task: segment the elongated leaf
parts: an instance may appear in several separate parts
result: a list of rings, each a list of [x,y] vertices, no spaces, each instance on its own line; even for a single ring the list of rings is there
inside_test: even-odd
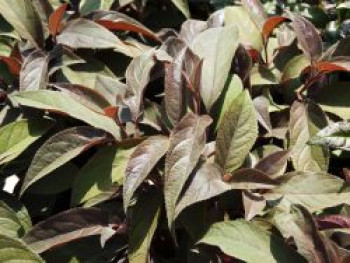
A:
[[[86,237],[100,234],[102,229],[108,225],[108,214],[96,208],[80,208],[76,209],[72,209],[51,217],[45,221],[38,223],[24,238],[24,240],[32,250],[38,253],[41,253],[59,245],[63,244]]]
[[[244,168],[235,172],[230,176],[225,175],[224,177],[225,181],[229,183],[232,189],[242,189],[246,190],[261,189],[272,189],[278,186],[278,182],[272,179],[267,175],[260,171],[255,169],[245,168]]]
[[[106,137],[104,133],[100,130],[95,129],[91,127],[74,127],[58,133],[52,137],[42,145],[35,155],[26,175],[21,190],[21,194],[31,185],[51,172],[58,168],[84,151],[91,147],[104,141]]]
[[[125,75],[127,84],[132,90],[126,102],[130,109],[132,113],[135,122],[140,116],[141,111],[143,106],[142,103],[143,95],[146,87],[150,80],[151,71],[155,65],[156,62],[154,56],[154,52],[155,51],[151,50],[134,59],[133,60],[128,67]]]
[[[8,236],[1,234],[0,235],[0,251],[1,249],[0,257],[0,261],[3,262],[18,262],[39,263],[43,263],[45,262],[40,256],[36,254],[28,248],[28,246],[24,244],[21,240],[12,238]]]
[[[206,141],[206,128],[211,124],[211,118],[208,116],[202,116],[200,117],[192,113],[187,113],[173,130],[170,136],[170,146],[166,157],[165,170],[165,181],[164,188],[165,200],[168,222],[169,228],[173,230],[173,224],[175,217],[175,208],[182,189],[191,173],[197,164],[198,160],[204,149]]]
[[[350,219],[348,216],[340,215],[328,215],[320,217],[319,217],[315,219],[316,221],[317,226],[319,230],[322,230],[336,228],[350,228]]]
[[[207,25],[208,24],[204,21],[191,19],[190,20],[186,20],[181,26],[181,29],[179,34],[179,38],[185,42],[189,47],[193,41],[196,37],[196,36],[208,28]]]
[[[80,11],[82,14],[86,14],[96,10],[108,10],[111,8],[114,1],[115,0],[99,0],[91,1],[87,0],[83,0],[81,1],[80,2]]]
[[[1,0],[0,5],[0,12],[3,17],[14,27],[17,32],[21,37],[30,41],[34,46],[38,47],[42,47],[44,43],[44,38],[42,25],[39,17],[33,5],[31,0]]]
[[[171,0],[176,7],[184,14],[186,18],[189,18],[190,17],[190,13],[188,5],[188,0]]]
[[[162,196],[156,191],[151,191],[143,195],[138,201],[132,210],[130,218],[129,237],[129,259],[130,263],[134,263],[147,262],[149,251],[154,233],[157,227],[158,221],[160,214],[162,202]]]
[[[223,168],[225,173],[231,173],[241,166],[254,143],[257,137],[257,121],[251,98],[248,91],[244,90],[237,98],[233,100],[224,115],[218,129],[216,141],[216,160],[221,167]]]
[[[293,263],[298,262],[302,263],[307,262],[291,248],[286,245],[282,240],[251,222],[249,222],[242,220],[220,222],[212,225],[208,231],[198,243],[206,244],[219,247],[225,254],[247,262],[264,262],[268,263],[287,262]]]
[[[20,74],[20,89],[23,91],[29,91],[33,90],[46,89],[48,81],[48,73],[49,55],[41,50],[38,50],[33,52],[24,60]]]
[[[317,61],[322,54],[322,41],[320,36],[313,24],[306,19],[299,15],[289,13],[292,21],[292,25],[299,43],[301,48],[310,61]]]
[[[61,112],[66,114],[72,117],[83,121],[95,127],[106,131],[113,135],[117,140],[120,139],[120,129],[114,121],[108,117],[97,113],[91,110],[65,94],[59,92],[53,91],[43,90],[41,91],[31,91],[21,92],[10,96],[11,99],[17,102],[21,105],[56,112]]]
[[[132,154],[126,168],[125,174],[125,178],[123,186],[123,193],[124,211],[127,211],[131,199],[135,191],[146,178],[162,157],[164,156],[168,149],[169,145],[169,138],[164,136],[153,136],[147,139],[138,146]]]
[[[274,17],[269,17],[264,23],[263,27],[262,32],[266,40],[267,40],[272,33],[275,28],[283,22],[287,20],[287,18],[282,16],[272,16]]]
[[[122,99],[126,93],[127,85],[121,82],[121,81],[116,78],[114,78],[102,75],[97,75],[96,77],[94,89],[102,95],[109,101],[110,105],[117,106],[115,105],[121,104]]]
[[[339,149],[343,150],[350,151],[350,123],[348,122],[337,122],[339,123],[334,123],[330,125],[318,132],[315,136],[310,139],[309,144],[314,145],[329,147],[335,149]]]
[[[24,150],[42,136],[53,124],[48,120],[42,119],[44,120],[22,120],[8,124],[0,129],[0,164],[6,163],[14,159],[20,155]]]
[[[320,107],[312,101],[304,103],[295,101],[291,108],[291,117],[289,126],[292,151],[291,154],[293,164],[296,170],[303,171],[327,171],[328,165],[328,154],[327,149],[324,149],[314,146],[307,145],[307,142],[323,128],[327,126],[327,121],[325,115]]]
[[[134,150],[133,146],[128,148],[105,146],[93,157],[92,157],[80,171],[74,183],[73,187],[71,203],[73,205],[78,205],[88,201],[108,191],[115,186],[122,186],[125,176],[125,170],[129,159]]]
[[[68,46],[72,48],[78,48],[101,49],[114,49],[126,55],[130,55],[131,53],[128,46],[125,44],[117,37],[112,33],[102,26],[98,24],[83,18],[80,18],[69,21],[63,29],[61,33],[57,37],[57,43]]]
[[[228,27],[212,28],[207,30],[198,35],[192,44],[192,49],[203,61],[203,65],[201,77],[201,91],[202,98],[208,112],[214,103],[219,97],[223,89],[226,82],[234,55],[238,45],[238,32],[236,26],[226,26]]]
[[[265,11],[263,6],[259,0],[242,0],[242,3],[246,10],[250,15],[251,18],[255,23],[262,32],[262,30],[264,25],[267,19],[267,14]]]
[[[263,172],[267,174],[271,178],[275,178],[282,175],[285,171],[287,166],[287,162],[290,157],[290,151],[286,150],[288,151],[277,151],[269,155],[262,159],[256,164],[254,168]]]
[[[328,207],[331,207],[342,204],[350,204],[350,192],[344,181],[332,175],[320,172],[297,172],[285,175],[287,180],[279,186],[271,190],[263,196],[268,200],[276,200],[280,199],[278,205],[279,208],[285,211],[289,211],[291,204],[299,204],[307,208],[311,212],[319,211]]]
[[[258,120],[261,125],[267,132],[271,133],[272,131],[272,126],[270,118],[269,108],[270,104],[269,100],[266,97],[262,96],[258,96],[260,97],[256,97],[253,101],[253,103],[257,113]]]
[[[59,32],[61,23],[65,12],[68,6],[68,4],[66,3],[64,4],[63,4],[59,7],[50,15],[49,20],[49,30],[52,36],[55,37]]]
[[[228,183],[226,183],[222,180],[222,176],[220,168],[216,164],[212,164],[208,162],[203,162],[199,167],[193,171],[194,175],[189,184],[183,195],[176,206],[176,217],[186,208],[192,205],[212,198],[232,189]]]
[[[13,238],[17,238],[21,237],[24,233],[24,230],[20,221],[15,212],[11,208],[7,206],[5,202],[1,201],[0,202],[0,229],[1,233],[5,235]]]

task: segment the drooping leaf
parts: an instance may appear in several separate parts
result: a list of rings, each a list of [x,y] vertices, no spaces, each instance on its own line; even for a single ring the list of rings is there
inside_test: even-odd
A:
[[[173,230],[173,225],[175,218],[175,213],[176,205],[182,189],[191,173],[197,164],[200,156],[204,149],[206,141],[206,128],[211,124],[211,118],[206,115],[200,117],[192,113],[187,113],[173,130],[170,136],[170,144],[165,163],[165,176],[164,191],[166,208],[169,228]]]
[[[0,12],[3,17],[13,26],[19,35],[23,38],[28,40],[33,45],[37,47],[43,47],[44,41],[43,28],[39,17],[33,5],[31,0],[2,0],[0,6]]]
[[[189,18],[190,17],[190,13],[188,4],[188,0],[171,0],[174,5],[184,14],[186,18]]]
[[[77,18],[68,22],[57,37],[57,43],[68,46],[72,48],[104,49],[114,49],[130,57],[131,53],[128,46],[122,42],[119,38],[102,26],[92,21],[85,19],[81,18]]]
[[[291,115],[289,127],[290,131],[291,149],[291,157],[295,169],[299,171],[327,171],[328,165],[328,150],[322,148],[308,145],[307,142],[322,129],[327,126],[327,120],[325,115],[321,108],[315,103],[311,101],[305,103],[296,101],[292,104],[290,116]]]
[[[124,211],[127,211],[131,199],[135,191],[146,178],[161,158],[164,156],[168,149],[169,145],[169,138],[164,136],[158,136],[150,137],[140,144],[131,155],[125,171],[125,178],[123,186],[123,193]]]
[[[237,35],[238,37],[238,32],[236,26],[226,26],[228,27],[211,28],[203,32],[196,37],[192,44],[192,48],[195,54],[197,54],[203,60],[203,64],[201,78],[201,88],[200,93],[207,110],[210,111],[211,107],[219,97],[224,88],[235,52],[238,46]]]
[[[42,120],[20,120],[16,122],[13,122],[5,126],[0,129],[0,165],[11,161],[17,157],[29,146],[41,137],[52,126],[52,122],[43,118]]]
[[[25,91],[32,91],[42,89],[46,89],[47,84],[49,76],[48,75],[49,54],[41,50],[34,51],[24,60],[20,74],[20,90]]]
[[[216,160],[221,167],[223,168],[225,173],[231,173],[241,166],[254,143],[257,137],[257,121],[251,98],[248,91],[244,90],[237,98],[233,100],[227,110],[224,114],[221,122],[218,128],[216,142]]]
[[[221,251],[228,255],[247,262],[276,262],[288,262],[292,263],[297,262],[306,262],[303,258],[290,247],[289,247],[278,237],[255,224],[255,223],[242,220],[238,220],[234,221],[230,221],[215,223],[202,238],[198,243],[206,244],[219,247]]]
[[[34,157],[25,177],[21,190],[21,194],[31,185],[48,174],[89,148],[97,144],[101,144],[106,138],[105,133],[100,130],[94,129],[96,128],[81,126],[83,127],[76,127],[68,129],[58,133],[45,142],[37,152]]]
[[[287,18],[282,16],[272,16],[274,17],[269,17],[264,23],[262,30],[262,32],[266,40],[267,40],[272,33],[275,28],[282,23],[287,20]]]
[[[162,200],[162,196],[155,190],[148,193],[143,194],[135,205],[133,206],[130,217],[129,238],[129,254],[128,258],[131,263],[135,263],[146,262],[149,255],[149,251],[154,233],[157,227],[158,221],[160,215]]]
[[[106,146],[100,150],[83,166],[74,182],[71,200],[71,205],[77,205],[86,202],[107,191],[108,191],[115,186],[122,186],[125,176],[125,170],[130,156],[134,150],[134,147],[129,147],[127,148]]]
[[[194,175],[184,193],[180,198],[180,199],[176,206],[175,217],[176,217],[186,208],[192,205],[212,198],[220,195],[227,191],[231,190],[230,185],[222,180],[222,176],[220,168],[214,163],[214,164],[207,162],[202,162],[198,168],[193,171]]]
[[[348,122],[337,122],[339,123],[334,123],[328,126],[320,131],[314,136],[309,140],[309,144],[314,145],[333,148],[334,149],[339,149],[343,150],[350,151],[350,123]]]
[[[32,250],[38,253],[41,253],[59,245],[90,236],[99,235],[102,229],[108,225],[108,214],[96,208],[78,208],[63,212],[37,224],[23,239],[29,246]]]
[[[284,174],[285,171],[287,166],[287,162],[290,157],[290,151],[286,150],[287,151],[277,151],[269,155],[262,159],[261,158],[257,164],[256,164],[254,168],[261,171],[265,173],[271,178],[275,178],[280,176]]]
[[[120,139],[120,129],[114,121],[108,117],[101,114],[95,112],[71,98],[65,94],[55,91],[42,90],[38,91],[31,91],[21,92],[10,96],[11,99],[17,102],[21,105],[55,112],[60,112],[68,115],[72,117],[83,121],[95,127],[106,131],[113,135],[117,140]]]
[[[150,80],[151,71],[155,65],[156,62],[154,56],[154,51],[152,50],[145,53],[138,57],[134,58],[128,67],[125,74],[126,80],[127,85],[132,89],[125,103],[128,105],[132,113],[133,119],[135,121],[139,119],[142,108],[143,107],[142,102],[144,92],[146,87]]]
[[[0,251],[1,249],[0,257],[0,261],[3,262],[18,262],[39,263],[43,263],[45,262],[40,256],[36,254],[23,242],[21,240],[12,238],[3,234],[0,234]]]
[[[56,37],[60,30],[60,27],[64,14],[65,13],[68,6],[68,4],[66,3],[64,4],[63,4],[59,7],[50,15],[49,20],[49,26],[48,24],[49,30],[50,32],[53,37]]]
[[[322,42],[321,38],[314,25],[305,18],[299,15],[289,13],[292,21],[292,26],[294,30],[300,46],[303,51],[310,61],[314,62],[318,60],[322,54]]]
[[[278,207],[284,211],[289,211],[291,204],[299,204],[307,208],[311,212],[321,211],[323,209],[341,204],[350,204],[349,198],[350,194],[348,187],[345,187],[345,182],[337,177],[321,172],[295,172],[286,175],[283,183],[279,186],[269,191],[264,195],[267,200],[279,200]]]

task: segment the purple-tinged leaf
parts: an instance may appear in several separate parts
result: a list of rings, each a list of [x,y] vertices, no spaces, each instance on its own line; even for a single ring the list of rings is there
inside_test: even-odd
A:
[[[24,240],[32,250],[38,253],[44,252],[58,246],[83,238],[91,236],[99,235],[104,227],[108,226],[108,214],[96,208],[78,208],[63,212],[37,224],[33,228],[24,238]]]
[[[316,223],[319,230],[325,230],[335,228],[350,228],[350,217],[342,215],[328,215],[324,216],[316,218]]]
[[[255,166],[254,168],[261,171],[265,173],[271,178],[276,178],[284,174],[285,171],[287,166],[287,162],[290,157],[290,152],[291,151],[288,150],[284,151],[277,151],[269,155],[264,158],[259,160],[259,161]]]
[[[263,6],[259,0],[242,0],[242,3],[245,8],[245,9],[249,14],[251,18],[262,32],[263,30],[264,25],[268,17],[266,11],[265,11]]]
[[[253,101],[253,103],[257,113],[258,120],[262,127],[269,133],[273,132],[272,131],[272,126],[270,118],[270,114],[269,110],[270,102],[267,98],[263,96],[258,96],[260,97],[256,97]]]
[[[137,146],[135,150],[131,156],[127,165],[125,173],[125,177],[123,187],[123,195],[124,209],[126,212],[131,200],[133,195],[136,190],[147,177],[158,162],[165,154],[167,152],[169,145],[169,138],[164,136],[159,135],[150,137]]]
[[[166,157],[165,168],[165,177],[164,190],[166,209],[169,228],[174,231],[174,225],[176,204],[179,198],[181,192],[188,178],[193,170],[196,166],[201,155],[205,147],[206,141],[206,128],[210,125],[212,121],[210,117],[206,115],[200,117],[192,113],[187,113],[172,131],[170,137],[170,146]]]
[[[248,190],[244,190],[242,193],[242,196],[245,214],[245,219],[250,221],[251,220],[257,215],[261,213],[265,207],[266,205],[266,201],[264,197],[257,193],[254,193]]]
[[[182,24],[181,29],[179,34],[179,38],[185,42],[189,47],[196,37],[196,36],[202,32],[207,29],[207,23],[204,21],[191,19],[186,21]]]

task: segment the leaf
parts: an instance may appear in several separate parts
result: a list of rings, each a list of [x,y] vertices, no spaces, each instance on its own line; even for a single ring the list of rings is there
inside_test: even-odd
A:
[[[270,17],[264,22],[262,30],[263,35],[266,40],[269,38],[275,28],[279,25],[287,20],[288,20],[288,18],[281,16],[272,16],[274,17]]]
[[[264,197],[260,195],[260,194],[245,190],[245,191],[242,192],[242,196],[245,214],[245,219],[249,221],[253,219],[256,215],[258,215],[262,213],[266,205],[266,201]]]
[[[176,206],[175,217],[176,217],[186,208],[192,205],[212,198],[220,195],[227,191],[231,190],[230,185],[224,182],[221,177],[221,170],[214,162],[214,164],[207,162],[201,162],[198,168],[193,171],[193,177],[189,183],[188,187],[185,189],[184,193],[180,198]]]
[[[239,96],[233,100],[222,117],[222,121],[218,127],[216,142],[216,155],[215,155],[217,163],[222,167],[225,173],[231,173],[241,166],[253,145],[257,137],[257,121],[251,98],[247,90],[243,90]]]
[[[2,262],[17,262],[40,263],[44,263],[45,261],[27,247],[21,240],[12,238],[7,236],[3,234],[0,234],[0,251],[1,249],[0,260]]]
[[[29,186],[50,173],[88,149],[97,144],[101,144],[106,138],[104,132],[90,127],[81,126],[83,127],[76,127],[67,129],[58,133],[53,136],[42,145],[35,155],[24,179],[21,190],[21,194],[23,194]]]
[[[38,253],[41,253],[60,245],[79,239],[100,234],[102,229],[108,225],[108,214],[96,208],[76,208],[53,216],[48,219],[37,224],[23,239],[29,246],[32,250]]]
[[[186,113],[187,109],[186,104],[188,100],[188,89],[191,89],[192,92],[197,92],[200,87],[201,69],[202,63],[198,56],[193,53],[189,48],[184,48],[175,56],[174,60],[170,64],[166,66],[165,75],[164,86],[164,100],[166,112],[172,124],[177,124]]]
[[[313,24],[306,19],[299,15],[289,13],[290,18],[292,21],[292,26],[294,30],[300,46],[303,51],[310,61],[313,62],[317,61],[322,55],[322,41],[320,36]]]
[[[277,187],[264,194],[265,198],[270,201],[274,200],[274,201],[278,200],[277,206],[284,211],[289,211],[292,204],[300,204],[312,212],[320,211],[326,208],[336,206],[340,204],[349,204],[350,191],[345,185],[344,181],[332,175],[320,172],[295,172],[284,175],[284,182]]]
[[[5,202],[1,201],[0,202],[0,229],[1,233],[9,237],[13,238],[17,238],[21,237],[24,233],[24,230],[19,219],[18,218],[16,213],[11,208],[7,206]]]
[[[45,119],[39,120],[21,120],[13,122],[5,126],[1,127],[0,132],[0,165],[11,161],[17,157],[33,143],[37,140],[51,128],[52,122]]]
[[[340,215],[328,215],[320,217],[319,217],[315,219],[319,230],[323,230],[335,228],[350,228],[350,219],[348,216]]]
[[[9,96],[13,101],[17,102],[21,105],[55,112],[61,112],[66,114],[72,117],[83,121],[95,127],[106,131],[113,135],[115,139],[120,140],[120,129],[114,121],[108,117],[97,113],[91,110],[65,94],[55,91],[41,90],[39,91],[30,91],[22,92]]]
[[[130,156],[134,150],[134,147],[122,148],[124,147],[106,146],[100,149],[82,168],[77,176],[76,180],[74,181],[71,202],[72,206],[81,204],[88,201],[105,192],[108,191],[115,186],[122,186],[125,176],[125,170]]]
[[[83,14],[87,14],[96,10],[108,10],[112,7],[114,0],[99,0],[91,1],[87,0],[84,0],[80,1],[80,12]]]
[[[16,58],[0,56],[0,61],[4,62],[7,66],[11,73],[12,74],[16,76],[18,76],[20,74],[21,68],[21,64]]]
[[[323,149],[315,146],[311,146],[307,145],[307,142],[323,128],[327,126],[327,120],[325,115],[321,108],[318,105],[311,101],[304,103],[295,101],[291,107],[289,128],[290,132],[291,156],[293,164],[295,169],[301,171],[327,171],[328,167],[328,153],[327,149]]]
[[[237,171],[236,171],[231,175],[225,175],[224,178],[225,182],[229,183],[232,189],[254,190],[257,189],[272,189],[279,185],[278,181],[272,179],[267,175],[260,171],[255,169],[245,168],[244,168]]]
[[[169,147],[169,138],[164,136],[159,135],[157,136],[153,136],[148,138],[136,147],[135,151],[131,155],[127,165],[125,173],[125,177],[123,187],[123,195],[124,211],[126,212],[131,200],[133,195],[136,190],[147,177],[159,161],[165,154]]]
[[[290,152],[291,151],[288,150],[284,151],[277,151],[269,155],[262,159],[260,159],[254,168],[261,171],[265,173],[271,178],[276,178],[284,174],[285,171],[287,167],[287,162],[290,157]]]
[[[181,25],[181,29],[179,33],[179,38],[182,40],[189,46],[191,45],[193,41],[197,36],[199,34],[208,28],[207,25],[207,23],[205,21],[190,19],[188,20],[187,20]]]
[[[307,262],[291,248],[286,245],[283,241],[271,233],[265,230],[254,223],[242,220],[236,220],[232,221],[221,222],[213,224],[207,232],[198,243],[201,244],[206,244],[219,247],[221,251],[228,255],[247,262],[267,262],[265,263],[274,262],[288,262],[292,263],[299,262]]]
[[[105,49],[114,49],[128,56],[132,56],[128,46],[122,42],[119,38],[109,31],[102,26],[94,22],[82,18],[78,18],[68,22],[57,37],[57,43],[68,46],[72,48]]]
[[[160,216],[162,201],[162,197],[158,192],[154,191],[150,191],[149,193],[142,194],[142,198],[140,198],[136,204],[132,209],[130,218],[129,235],[129,254],[128,258],[130,263],[135,263],[146,262],[149,256],[149,252],[153,236],[157,227],[158,221]]]
[[[269,109],[270,103],[269,99],[263,96],[258,96],[260,97],[256,97],[253,101],[253,103],[257,113],[257,117],[259,122],[264,129],[270,134],[272,131],[272,126],[270,118],[270,114]]]
[[[238,45],[237,36],[238,38],[238,32],[236,26],[225,26],[227,27],[211,28],[203,32],[196,37],[192,44],[192,50],[203,60],[203,64],[201,78],[201,88],[200,93],[207,110],[209,112],[214,103],[219,97],[223,90],[230,71],[232,61]]]
[[[211,118],[206,115],[200,117],[192,113],[187,113],[172,131],[170,137],[170,144],[165,163],[165,180],[164,187],[165,203],[168,221],[168,225],[171,230],[173,230],[173,225],[175,218],[175,212],[176,204],[179,198],[182,189],[191,173],[197,164],[198,160],[204,149],[206,141],[206,129],[211,123]]]
[[[190,13],[188,5],[188,0],[171,0],[174,5],[183,13],[186,18],[189,18],[190,17]]]
[[[60,30],[60,26],[64,15],[68,6],[68,4],[66,3],[61,5],[50,15],[49,20],[49,26],[48,24],[49,30],[50,32],[53,37],[56,37]]]
[[[49,54],[41,50],[34,51],[24,60],[20,74],[20,91],[32,91],[42,89],[46,89],[47,84],[49,79],[48,73],[49,59],[50,59]]]
[[[308,143],[312,145],[316,145],[324,147],[329,147],[333,149],[339,149],[343,150],[350,151],[350,123],[348,122],[338,122],[330,125],[320,131],[314,136],[310,139]]]
[[[119,80],[116,78],[114,78],[102,75],[97,75],[96,77],[94,89],[102,95],[109,101],[110,105],[114,105],[115,106],[122,103],[121,102],[121,101],[125,94],[126,93],[127,85],[123,83]]]
[[[132,113],[133,119],[135,121],[139,119],[142,108],[143,107],[142,102],[143,96],[145,89],[148,84],[150,80],[151,71],[155,65],[156,62],[154,56],[154,51],[152,50],[141,55],[141,56],[134,58],[128,67],[125,74],[126,79],[126,83],[131,89],[131,93],[125,102],[129,107]]]
[[[31,0],[2,0],[0,6],[0,13],[15,29],[19,35],[23,38],[28,40],[33,45],[37,47],[43,47],[44,42],[44,38],[42,25],[39,17],[33,5]]]
[[[242,3],[245,8],[245,10],[249,13],[252,20],[253,20],[260,30],[262,30],[265,23],[268,17],[261,2],[258,0],[242,0]]]

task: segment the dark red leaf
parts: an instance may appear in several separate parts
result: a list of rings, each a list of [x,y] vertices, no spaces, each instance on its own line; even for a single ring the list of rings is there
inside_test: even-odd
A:
[[[120,108],[115,106],[112,106],[108,107],[104,109],[105,115],[113,119],[116,119],[118,115],[119,109]]]
[[[321,217],[316,219],[317,226],[319,230],[324,230],[334,228],[350,228],[350,218],[346,216],[340,215],[329,215],[327,216]]]
[[[275,17],[271,17],[266,20],[263,26],[263,28],[262,32],[265,39],[266,40],[267,40],[275,28],[283,22],[287,20],[288,20],[288,18],[281,16],[273,16]]]
[[[50,15],[49,20],[49,30],[52,36],[55,37],[59,32],[61,23],[65,12],[68,6],[67,2],[59,7]]]
[[[17,59],[10,57],[8,57],[0,56],[0,61],[3,61],[8,67],[12,75],[18,76],[20,72],[21,68],[21,64]]]
[[[94,21],[97,23],[112,31],[128,31],[132,32],[139,33],[152,39],[158,42],[162,42],[161,41],[155,34],[153,34],[149,31],[135,24],[128,23],[124,21],[118,21],[100,20],[96,20],[98,21]]]

